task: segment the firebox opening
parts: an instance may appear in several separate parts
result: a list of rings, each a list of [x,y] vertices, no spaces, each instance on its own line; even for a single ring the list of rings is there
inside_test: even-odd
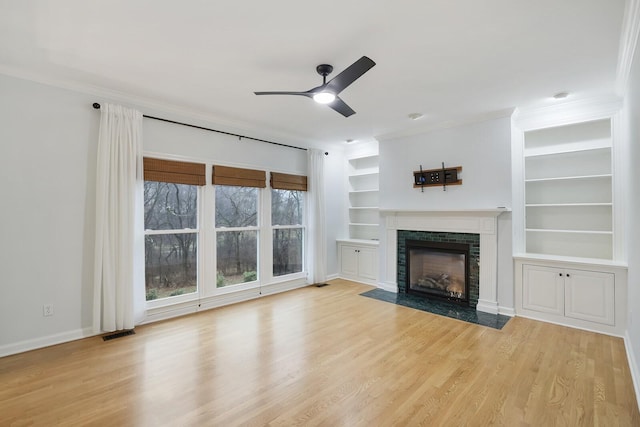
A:
[[[466,305],[469,303],[468,287],[469,281],[469,245],[462,243],[434,242],[411,240],[406,240],[407,260],[407,293],[428,297],[434,297],[444,299]]]

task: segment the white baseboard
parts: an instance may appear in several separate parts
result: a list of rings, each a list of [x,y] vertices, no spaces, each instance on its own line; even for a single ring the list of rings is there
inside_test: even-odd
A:
[[[304,279],[298,279],[300,280],[295,280],[262,286],[261,290],[261,294],[264,296],[279,293],[304,287],[309,286]]]
[[[476,308],[477,312],[478,311],[484,312],[492,314],[498,314],[499,312],[499,307],[497,303],[498,302],[479,299]]]
[[[508,307],[498,306],[498,314],[499,314],[511,317],[515,317],[516,315],[515,309],[513,308]]]
[[[389,292],[398,293],[397,284],[395,283],[382,282],[378,282],[377,286],[379,288]]]
[[[279,293],[308,286],[305,279],[297,279],[289,281],[266,285],[259,287],[221,294],[187,302],[148,310],[145,319],[139,324],[146,324],[169,319],[197,312],[213,309],[219,307],[255,299],[260,297]]]
[[[631,342],[631,340],[628,329],[625,333],[624,340],[627,357],[631,374],[633,385],[634,385],[636,400],[639,409],[640,411],[640,367],[638,364],[638,359],[635,354]]]
[[[308,286],[304,279],[297,279],[263,286],[256,288],[224,294],[164,307],[160,307],[148,310],[144,319],[139,325],[156,322],[222,306],[232,304]],[[7,356],[41,348],[98,335],[94,333],[92,326],[82,329],[76,330],[0,346],[0,357]]]
[[[92,327],[88,327],[86,328],[80,329],[32,339],[6,345],[0,346],[0,357],[7,356],[46,347],[72,341],[97,335],[99,334],[94,333]]]
[[[335,279],[338,279],[339,277],[340,276],[336,273],[337,274],[332,274],[327,276],[326,278],[326,282],[327,281]]]

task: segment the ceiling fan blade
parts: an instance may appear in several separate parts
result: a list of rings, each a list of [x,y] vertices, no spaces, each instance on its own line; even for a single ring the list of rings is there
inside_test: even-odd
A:
[[[337,95],[338,94],[374,66],[377,64],[367,56],[363,56],[336,76],[325,85],[325,89],[330,91]]]
[[[254,92],[255,95],[297,95],[302,96],[311,97],[314,95],[309,91],[303,92],[299,92],[277,91],[267,91],[265,92]]]
[[[351,107],[350,107],[341,99],[339,97],[335,97],[337,98],[332,102],[326,105],[341,114],[345,117],[348,117],[356,113],[355,112]]]

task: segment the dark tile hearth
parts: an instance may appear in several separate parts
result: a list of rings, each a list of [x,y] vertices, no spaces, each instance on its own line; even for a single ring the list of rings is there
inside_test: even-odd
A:
[[[461,306],[444,301],[437,301],[402,293],[395,293],[379,289],[375,289],[359,294],[363,296],[415,309],[472,323],[497,329],[502,329],[511,317],[501,315],[495,315],[478,311],[474,308]]]

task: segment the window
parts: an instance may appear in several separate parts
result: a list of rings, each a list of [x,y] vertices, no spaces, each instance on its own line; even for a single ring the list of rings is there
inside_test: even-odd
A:
[[[217,165],[211,166],[211,187],[198,188],[206,184],[206,164],[144,158],[144,213],[146,298],[151,308],[255,288],[284,280],[304,280],[306,176],[271,173],[271,190],[267,189],[267,176],[265,171]],[[198,265],[204,259],[206,263]]]
[[[280,276],[303,271],[304,247],[304,229],[303,225],[305,192],[296,190],[272,189],[271,193],[272,207],[271,212],[273,231],[273,276]]]
[[[197,292],[197,260],[198,226],[197,222],[198,186],[191,185],[152,181],[144,181],[145,281],[147,301]]]
[[[205,164],[156,159],[144,157],[144,218],[145,240],[145,287],[147,301],[196,293],[198,288],[198,187],[205,184]]]
[[[221,287],[258,280],[257,270],[258,250],[258,188],[216,185],[215,190],[215,218],[216,240],[216,257],[217,269],[216,286]]]
[[[250,282],[258,281],[258,246],[259,206],[258,202],[260,189],[266,187],[266,173],[263,171],[214,165],[213,170],[212,181],[215,186],[215,221],[216,243],[216,287],[222,287]]]

